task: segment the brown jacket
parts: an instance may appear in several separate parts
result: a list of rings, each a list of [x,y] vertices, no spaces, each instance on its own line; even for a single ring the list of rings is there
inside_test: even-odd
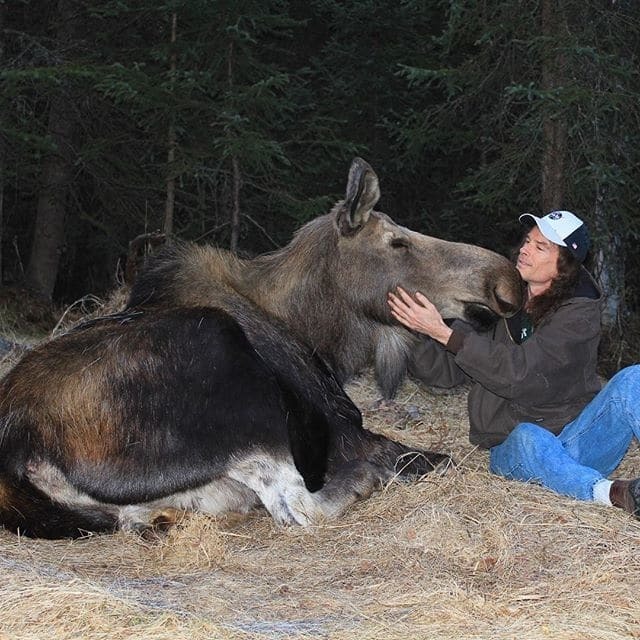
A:
[[[446,349],[430,338],[424,339],[413,354],[410,371],[413,376],[433,386],[450,387],[470,379],[473,384],[468,398],[471,443],[487,448],[500,444],[518,423],[533,422],[557,434],[569,422],[575,418],[602,387],[596,371],[598,345],[600,337],[601,294],[584,268],[574,296],[562,303],[559,308],[541,321],[530,338],[518,345],[511,335],[507,322],[502,319],[489,333],[481,334],[458,322],[453,325],[454,331]]]

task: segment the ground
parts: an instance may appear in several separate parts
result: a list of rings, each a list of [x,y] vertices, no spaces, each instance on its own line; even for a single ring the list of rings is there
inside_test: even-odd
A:
[[[465,405],[467,389],[444,395],[407,380],[395,404],[376,406],[377,392],[368,373],[350,384],[347,390],[363,411],[366,426],[404,442],[453,453],[459,466],[443,477],[429,476],[410,484],[392,483],[367,501],[357,504],[342,520],[305,529],[277,526],[264,511],[221,518],[190,516],[164,539],[150,542],[130,533],[71,541],[32,541],[0,530],[0,639],[136,639],[338,639],[505,638],[615,639],[640,637],[640,560],[640,522],[613,508],[561,498],[537,486],[506,481],[487,473],[488,455],[468,443]],[[640,475],[640,456],[635,446],[618,473]]]

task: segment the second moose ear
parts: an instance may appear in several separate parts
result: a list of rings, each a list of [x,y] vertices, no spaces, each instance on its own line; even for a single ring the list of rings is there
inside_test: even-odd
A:
[[[366,224],[372,211],[380,196],[378,177],[369,164],[357,156],[352,162],[349,172],[345,201],[338,214],[336,222],[342,235],[354,235]]]

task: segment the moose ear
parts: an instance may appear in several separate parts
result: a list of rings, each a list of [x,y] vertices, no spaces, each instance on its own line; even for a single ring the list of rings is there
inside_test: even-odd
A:
[[[378,177],[369,164],[357,156],[352,162],[349,172],[345,201],[338,214],[337,225],[343,235],[354,235],[366,224],[372,211],[380,196]]]

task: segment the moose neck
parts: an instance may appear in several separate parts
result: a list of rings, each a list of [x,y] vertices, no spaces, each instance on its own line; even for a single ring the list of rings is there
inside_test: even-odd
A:
[[[337,232],[333,224],[333,216],[322,216],[302,227],[287,246],[273,253],[260,256],[243,264],[242,282],[238,283],[237,290],[272,317],[276,318],[284,324],[288,330],[319,353],[337,369],[342,369],[336,346],[348,338],[344,319],[352,313],[336,288],[336,258]]]
[[[330,214],[315,219],[300,229],[288,246],[275,252],[244,261],[226,251],[209,247],[189,246],[178,252],[173,267],[159,270],[157,277],[151,275],[135,297],[139,302],[147,301],[162,291],[162,301],[177,305],[218,307],[229,311],[246,328],[243,318],[250,318],[253,312],[258,311],[279,324],[284,332],[296,338],[322,357],[334,370],[340,379],[345,380],[371,362],[377,339],[370,314],[363,315],[348,292],[338,253],[338,231],[334,224],[335,215]]]
[[[288,245],[278,251],[260,256],[244,263],[242,288],[240,292],[269,314],[279,319],[296,330],[302,317],[313,323],[318,319],[308,317],[313,316],[319,301],[328,295],[329,281],[327,274],[336,242],[330,241],[326,226],[331,226],[331,220],[326,217],[321,217],[302,227]]]

